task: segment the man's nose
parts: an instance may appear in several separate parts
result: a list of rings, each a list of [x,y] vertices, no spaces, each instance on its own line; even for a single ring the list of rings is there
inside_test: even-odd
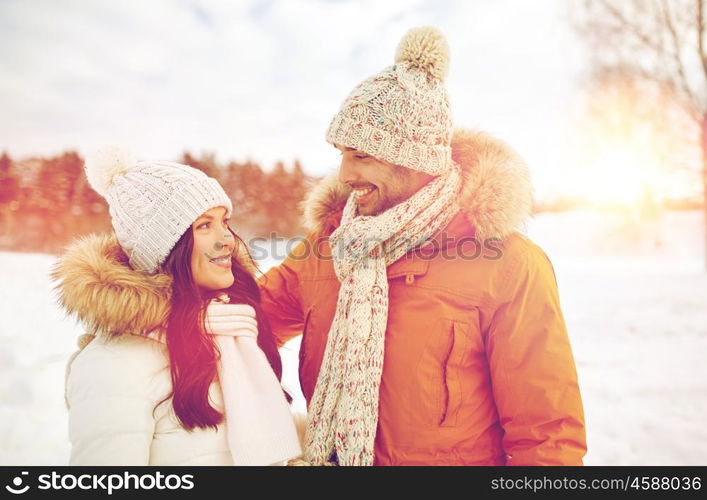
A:
[[[356,182],[358,178],[355,167],[352,160],[347,158],[344,156],[341,161],[339,172],[339,182],[346,184],[350,184]]]

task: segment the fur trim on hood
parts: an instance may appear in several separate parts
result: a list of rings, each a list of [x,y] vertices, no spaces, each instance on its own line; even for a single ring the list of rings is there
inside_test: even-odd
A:
[[[171,295],[171,278],[165,274],[159,273],[152,275],[132,269],[125,254],[114,235],[89,235],[74,242],[59,259],[51,271],[51,277],[56,283],[59,303],[65,311],[81,320],[92,334],[107,336],[117,336],[127,332],[146,332],[164,323],[168,314]]]
[[[502,239],[521,227],[529,215],[532,207],[532,188],[526,164],[508,145],[484,132],[461,129],[456,129],[452,139],[452,156],[455,162],[460,165],[462,173],[462,184],[459,203],[468,221],[476,230],[476,237],[481,240],[492,238]],[[322,230],[330,217],[342,209],[351,189],[338,181],[338,173],[335,172],[318,182],[310,191],[303,205],[305,225],[311,230]]]
[[[165,324],[169,311],[172,280],[168,275],[160,272],[152,275],[133,269],[114,234],[106,235],[93,234],[79,239],[70,245],[52,268],[51,277],[56,283],[55,289],[60,306],[68,313],[83,322],[90,334],[108,337],[118,336],[124,333],[146,333]],[[255,274],[255,268],[242,251],[234,255],[251,274]]]

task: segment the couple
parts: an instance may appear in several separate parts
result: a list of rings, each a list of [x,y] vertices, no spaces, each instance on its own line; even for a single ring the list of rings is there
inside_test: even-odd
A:
[[[109,203],[115,235],[89,237],[72,244],[54,269],[62,305],[90,328],[66,372],[72,464],[167,465],[262,465],[292,463],[355,465],[581,465],[586,446],[583,411],[572,354],[560,307],[553,269],[543,251],[516,230],[531,210],[531,190],[525,165],[505,144],[479,132],[454,129],[444,80],[449,66],[446,40],[432,27],[408,31],[398,46],[394,64],[356,86],[331,122],[326,138],[342,155],[339,171],[313,188],[304,206],[311,232],[284,262],[257,279],[246,247],[227,224],[233,206],[219,184],[198,170],[172,163],[136,162],[115,150],[86,162],[88,180]],[[296,424],[280,384],[281,364],[277,347],[301,334],[300,383],[308,404],[307,417]]]

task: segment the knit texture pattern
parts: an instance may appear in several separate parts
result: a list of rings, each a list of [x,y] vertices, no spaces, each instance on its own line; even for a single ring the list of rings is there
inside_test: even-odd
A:
[[[210,209],[219,206],[226,207],[228,217],[232,211],[232,203],[218,182],[201,171],[188,166],[169,162],[139,162],[113,178],[105,191],[115,233],[133,268],[154,274],[165,260],[178,240],[198,217]]]
[[[401,41],[396,51],[396,63],[362,82],[352,91],[330,123],[326,136],[328,143],[354,148],[382,160],[437,176],[444,173],[451,165],[451,142],[453,123],[448,95],[443,81],[448,71],[448,46],[443,36],[434,28],[418,28],[410,31]]]
[[[445,174],[432,181],[407,200],[376,216],[358,216],[354,194],[350,195],[345,206],[341,224],[329,238],[336,274],[341,283],[335,315],[331,326],[314,394],[309,406],[309,419],[305,439],[305,457],[312,465],[322,465],[332,460],[334,452],[339,466],[373,465],[375,439],[378,420],[379,391],[384,357],[384,344],[388,313],[388,285],[386,268],[411,250],[423,244],[446,226],[459,209],[455,202],[460,186],[461,175],[458,166],[452,165]]]

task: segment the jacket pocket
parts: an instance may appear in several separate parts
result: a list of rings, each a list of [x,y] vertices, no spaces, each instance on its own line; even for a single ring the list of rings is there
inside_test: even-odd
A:
[[[464,385],[463,380],[464,366],[467,361],[472,343],[470,324],[457,321],[451,321],[447,326],[449,334],[449,343],[442,367],[443,395],[442,409],[439,423],[440,427],[453,427],[457,425],[457,419],[464,397]]]
[[[469,366],[475,341],[474,336],[478,336],[478,331],[469,323],[449,318],[440,318],[424,333],[428,339],[421,354],[417,369],[416,385],[411,390],[419,399],[421,408],[424,412],[424,419],[428,425],[439,427],[453,427],[457,425],[459,414],[466,398],[471,396],[464,391],[469,391],[470,381],[464,379],[469,376]]]

